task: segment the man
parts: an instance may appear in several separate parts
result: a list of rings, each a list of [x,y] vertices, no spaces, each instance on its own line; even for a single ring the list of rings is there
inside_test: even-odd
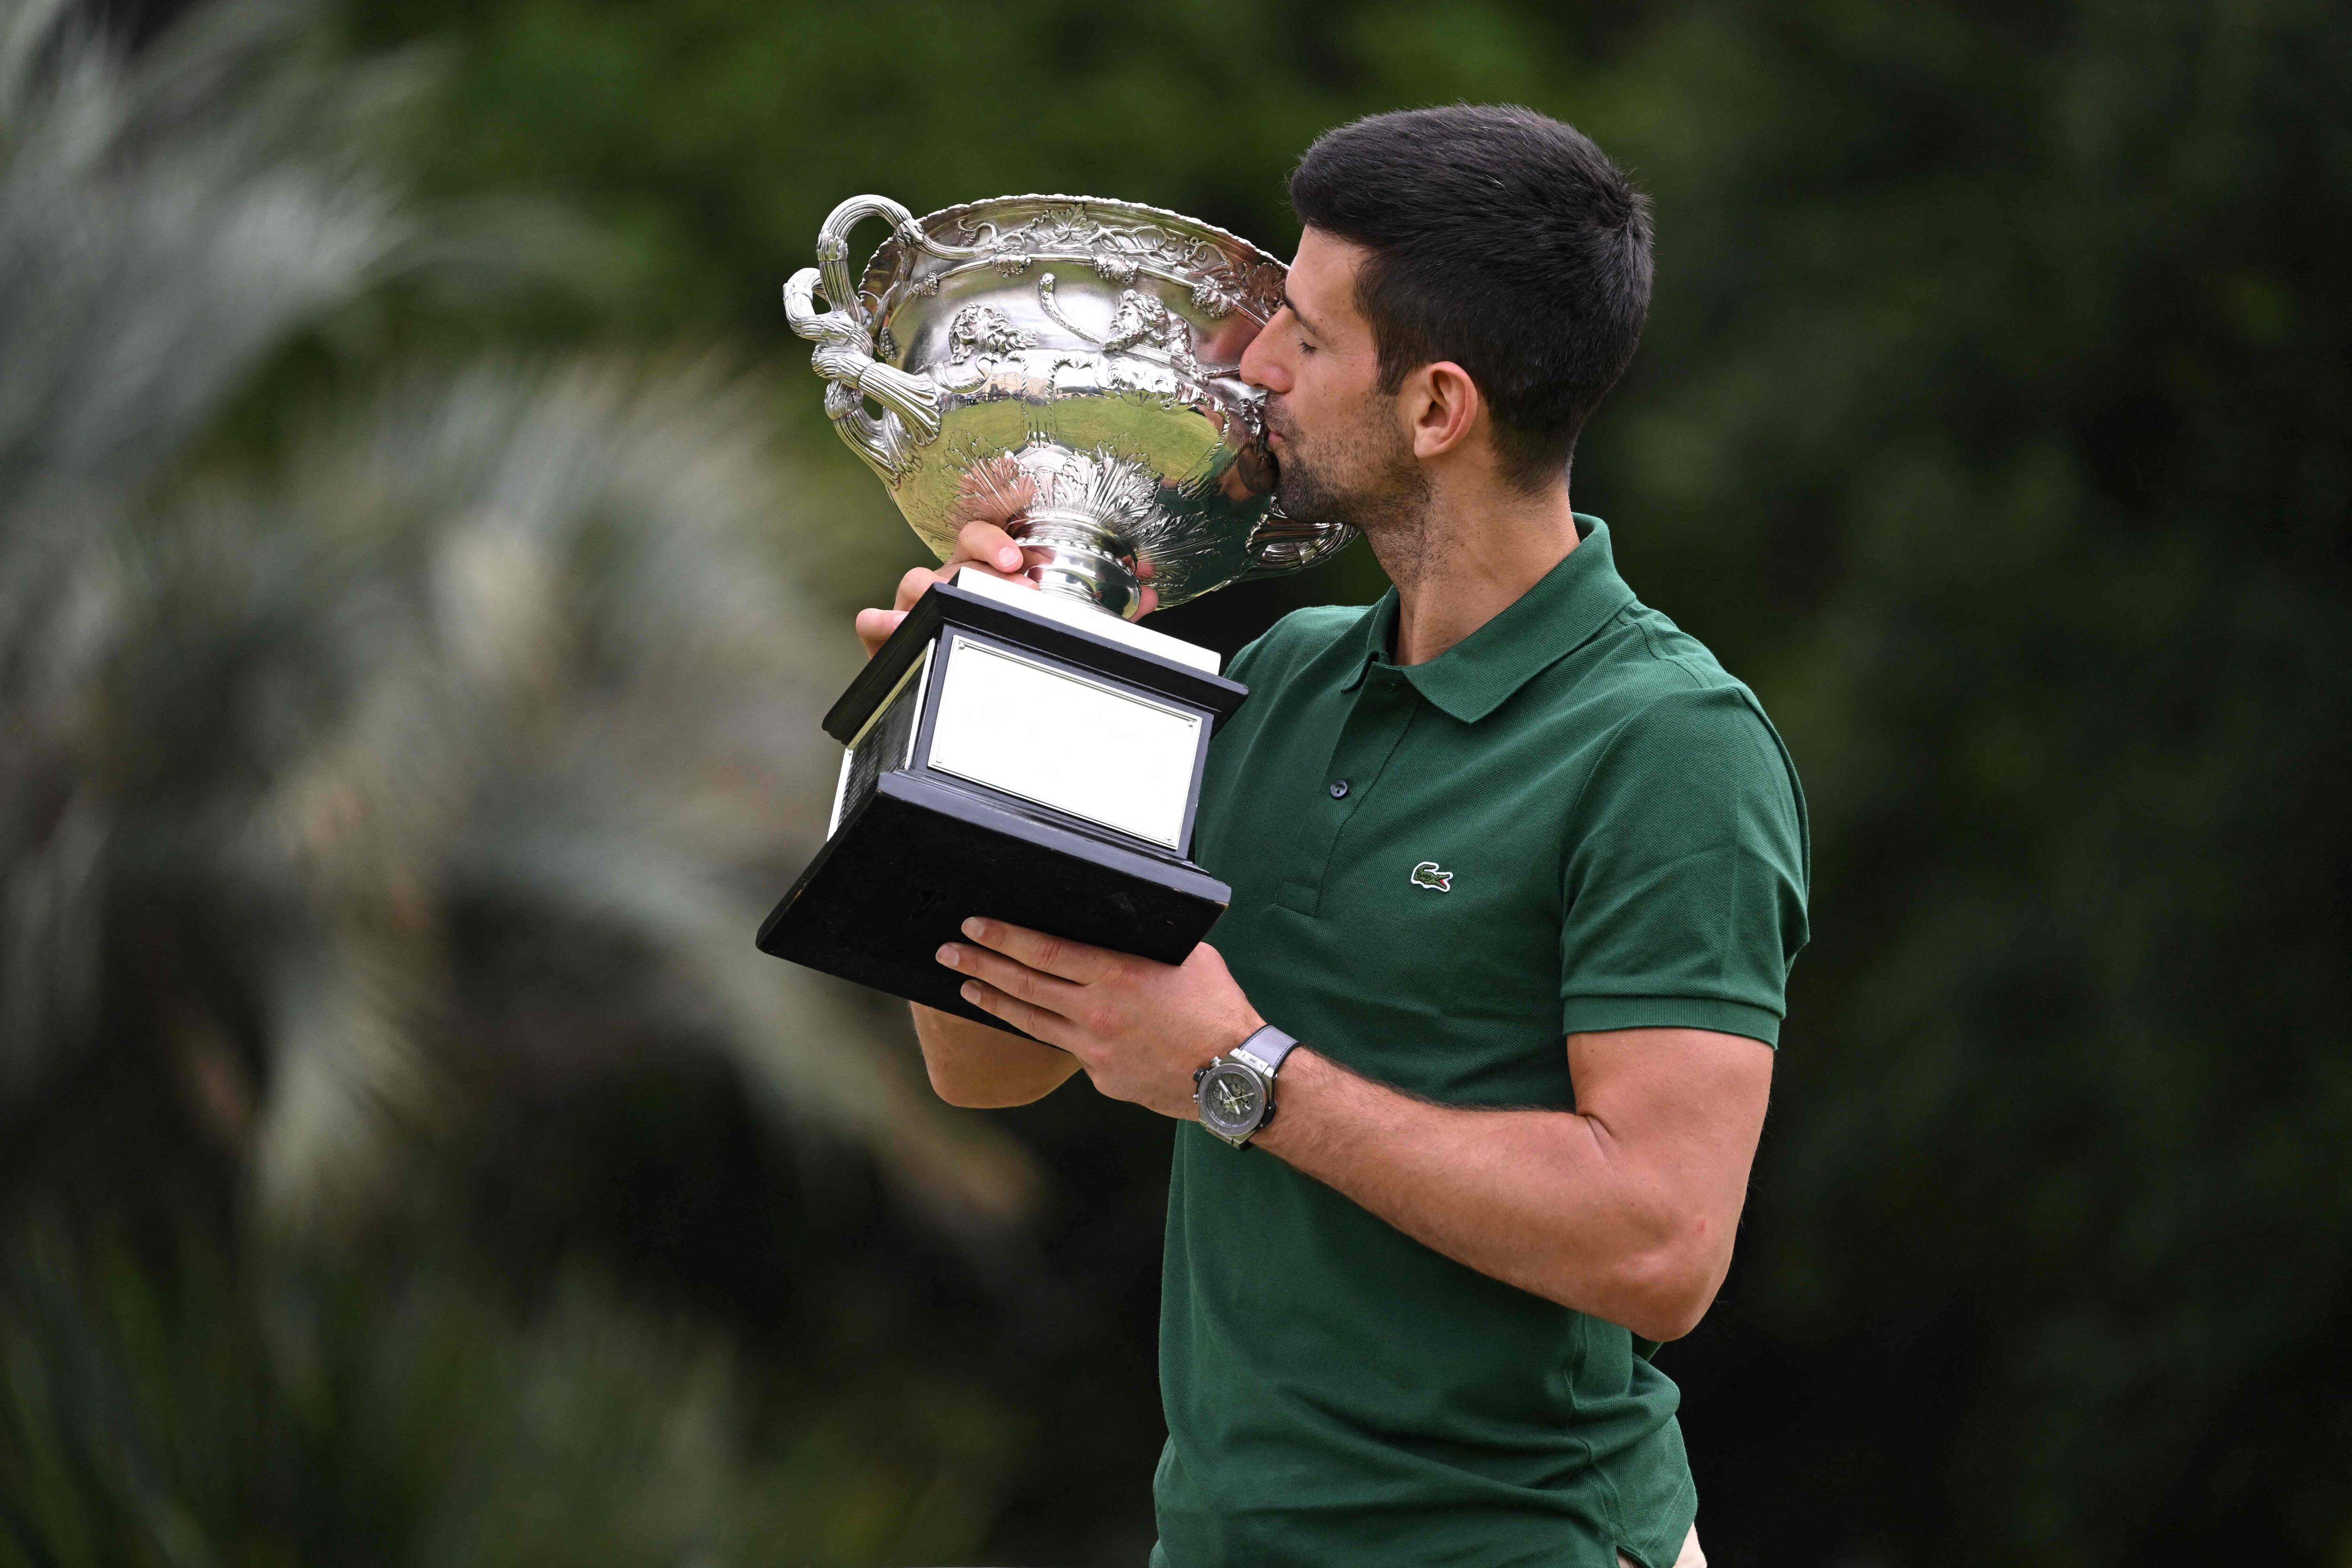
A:
[[[1605,526],[1570,511],[1567,475],[1576,435],[1634,352],[1652,280],[1647,204],[1586,137],[1528,110],[1459,107],[1379,116],[1328,132],[1304,155],[1290,188],[1304,229],[1286,299],[1240,367],[1260,387],[1287,513],[1357,524],[1395,586],[1378,605],[1291,615],[1234,661],[1252,694],[1213,744],[1194,852],[1234,893],[1213,937],[1176,967],[1109,953],[975,917],[940,954],[974,1004],[1047,1045],[918,1007],[915,1023],[936,1090],[960,1106],[1023,1104],[1084,1070],[1099,1090],[1177,1118],[1160,1342],[1169,1440],[1156,1479],[1160,1564],[1702,1564],[1673,1384],[1646,1358],[1697,1323],[1724,1279],[1765,1110],[1789,965],[1805,939],[1808,831],[1793,767],[1752,694],[1617,576]],[[875,647],[929,583],[967,563],[1018,574],[1025,559],[1005,532],[973,523],[949,568],[908,574],[894,611],[864,611],[858,631]]]

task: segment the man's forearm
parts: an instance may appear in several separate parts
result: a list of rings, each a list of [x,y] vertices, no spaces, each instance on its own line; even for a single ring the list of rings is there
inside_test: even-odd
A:
[[[1679,1337],[1696,1324],[1723,1280],[1769,1100],[1774,1051],[1760,1040],[1693,1027],[1646,1026],[1571,1034],[1562,1039],[1577,1110],[1484,1110],[1435,1106],[1355,1076],[1309,1047],[1293,1052],[1279,1069],[1274,1118],[1258,1136],[1264,1149],[1336,1189],[1412,1237],[1476,1270],[1657,1340]],[[969,977],[961,993],[977,1007],[1067,1049],[1102,1091],[1177,1118],[1193,1118],[1192,1088],[1199,1068],[1265,1023],[1212,945],[1200,943],[1181,965],[1163,965],[978,918],[940,952],[942,963]]]
[[[1572,1111],[1476,1110],[1432,1105],[1357,1075],[1304,1047],[1284,1064],[1276,1090],[1277,1115],[1255,1141],[1259,1147],[1332,1187],[1406,1234],[1471,1268],[1656,1340],[1677,1339],[1696,1324],[1720,1284],[1730,1237],[1707,1235],[1708,1222],[1675,1200],[1624,1156],[1605,1124]]]
[[[965,1108],[998,1108],[1031,1103],[1049,1093],[1079,1069],[1076,1060],[1066,1052],[915,1003],[910,1011],[930,1082],[942,1100]]]

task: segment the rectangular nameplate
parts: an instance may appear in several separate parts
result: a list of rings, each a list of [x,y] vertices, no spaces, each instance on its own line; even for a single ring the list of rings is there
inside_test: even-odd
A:
[[[1178,851],[1181,844],[1203,728],[1203,716],[1037,658],[959,636],[944,660],[928,763],[933,770],[972,781]]]

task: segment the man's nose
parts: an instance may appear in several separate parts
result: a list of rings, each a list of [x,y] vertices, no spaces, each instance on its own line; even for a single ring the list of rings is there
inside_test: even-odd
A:
[[[1270,322],[1268,327],[1260,331],[1244,352],[1236,372],[1245,383],[1273,393],[1286,393],[1291,388],[1286,366],[1282,365],[1271,347],[1276,329]]]

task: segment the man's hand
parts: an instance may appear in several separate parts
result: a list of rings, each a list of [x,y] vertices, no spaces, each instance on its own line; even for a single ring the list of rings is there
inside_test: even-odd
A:
[[[922,595],[937,583],[949,582],[966,566],[974,566],[995,576],[1033,587],[1037,584],[1024,574],[1044,563],[1051,552],[1045,547],[1024,546],[1007,531],[1008,525],[991,521],[971,521],[960,527],[954,556],[938,568],[912,568],[899,580],[892,609],[871,608],[858,612],[855,626],[869,658],[875,655]],[[1150,562],[1133,563],[1139,578],[1146,579],[1140,589],[1141,613],[1148,614],[1157,607],[1157,593],[1148,581],[1154,573]]]
[[[1193,1075],[1214,1057],[1238,1045],[1264,1024],[1214,949],[1203,942],[1180,965],[1168,965],[1053,937],[1000,921],[975,918],[962,922],[968,942],[946,944],[938,952],[940,962],[967,977],[961,994],[976,1006],[1074,1056],[1100,1092],[1181,1120],[1195,1118]]]
[[[939,568],[912,568],[899,580],[892,609],[871,608],[860,611],[856,617],[856,630],[869,658],[877,652],[923,594],[936,584],[950,581],[967,564],[1008,580],[1027,583],[1023,574],[1035,562],[1002,525],[985,520],[966,522],[959,531],[955,554]]]

